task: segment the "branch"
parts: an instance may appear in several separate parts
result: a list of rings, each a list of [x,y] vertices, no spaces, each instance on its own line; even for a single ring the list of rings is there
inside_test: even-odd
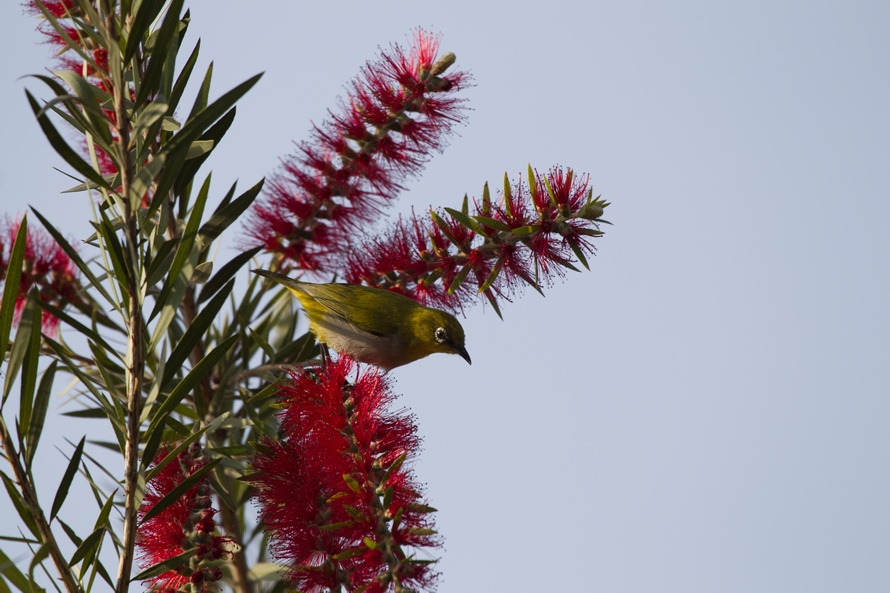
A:
[[[11,436],[8,431],[5,423],[0,417],[0,439],[2,443],[4,453],[9,461],[24,502],[38,530],[42,544],[47,546],[49,554],[66,590],[70,593],[81,593],[82,589],[77,582],[66,559],[63,555],[41,508],[33,484],[21,463]]]

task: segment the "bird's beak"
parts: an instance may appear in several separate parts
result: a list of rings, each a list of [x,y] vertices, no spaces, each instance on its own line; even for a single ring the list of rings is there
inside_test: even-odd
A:
[[[465,347],[462,346],[456,349],[456,353],[460,355],[463,359],[467,361],[468,364],[472,365],[471,359]]]

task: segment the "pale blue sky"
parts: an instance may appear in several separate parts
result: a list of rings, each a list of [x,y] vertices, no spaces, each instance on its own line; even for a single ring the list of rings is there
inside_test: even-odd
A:
[[[588,273],[570,275],[540,296],[530,292],[503,307],[505,322],[480,305],[465,320],[472,368],[456,357],[435,356],[394,372],[401,403],[416,412],[425,447],[416,470],[438,512],[437,524],[445,540],[440,593],[475,591],[592,591],[706,593],[889,591],[890,320],[888,274],[890,202],[890,6],[885,2],[561,2],[337,3],[264,2],[248,17],[244,3],[193,1],[191,39],[203,38],[202,65],[214,59],[216,95],[260,70],[267,74],[239,107],[237,121],[211,161],[218,196],[236,178],[245,188],[267,173],[325,112],[377,46],[403,40],[413,26],[431,27],[443,34],[442,47],[475,76],[469,122],[402,197],[397,208],[457,205],[465,192],[478,196],[484,181],[558,164],[591,173],[592,187],[612,203],[605,216],[612,222]],[[50,168],[58,165],[24,101],[22,76],[45,68],[48,55],[15,1],[0,5],[0,91],[6,146],[0,165],[0,211],[19,212],[32,203],[74,237],[88,232],[84,197],[57,193],[73,184]],[[57,420],[43,442],[45,463],[54,468],[42,496],[49,502],[65,461],[55,449],[72,425]],[[79,507],[69,500],[61,514],[74,521]],[[67,436],[78,441],[88,425]]]

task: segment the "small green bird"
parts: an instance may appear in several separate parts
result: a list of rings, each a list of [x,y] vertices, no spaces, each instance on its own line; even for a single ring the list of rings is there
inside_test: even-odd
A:
[[[300,302],[309,320],[310,330],[319,342],[358,361],[375,365],[387,371],[437,352],[457,354],[471,364],[471,359],[465,347],[465,333],[459,321],[450,313],[424,306],[405,296],[386,290],[364,286],[338,283],[318,284],[297,281],[271,271],[255,269],[254,273],[273,280],[288,288]]]

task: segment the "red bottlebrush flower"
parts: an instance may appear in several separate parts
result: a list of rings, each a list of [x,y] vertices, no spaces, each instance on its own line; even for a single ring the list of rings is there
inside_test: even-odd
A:
[[[368,369],[352,383],[347,382],[356,364],[345,356],[320,369],[291,374],[291,382],[282,388],[281,440],[263,439],[253,460],[255,472],[253,479],[262,522],[270,538],[270,548],[275,557],[287,567],[285,578],[299,590],[310,593],[343,588],[347,591],[383,591],[431,587],[436,577],[430,563],[417,561],[402,548],[433,548],[441,545],[432,530],[431,509],[423,503],[419,489],[407,467],[419,447],[415,424],[409,415],[386,411],[394,399],[382,372]]]
[[[340,256],[350,250],[358,227],[373,220],[380,210],[401,190],[406,179],[417,173],[433,151],[441,149],[453,126],[463,120],[462,101],[452,95],[468,82],[468,75],[460,72],[444,74],[454,61],[453,53],[438,57],[439,37],[418,29],[410,52],[396,45],[376,61],[367,63],[349,89],[348,97],[328,120],[313,128],[310,140],[299,143],[296,154],[284,160],[280,170],[270,178],[265,195],[252,211],[247,227],[248,241],[278,255],[284,266],[313,271],[327,271]]]
[[[14,319],[15,323],[19,322],[27,300],[27,296],[32,287],[36,286],[43,302],[62,308],[79,299],[80,287],[76,265],[52,237],[44,231],[30,227],[27,229],[23,268],[19,286]],[[0,280],[6,279],[11,251],[21,223],[20,221],[13,221],[7,217],[0,233]],[[42,311],[42,330],[49,335],[55,335],[60,320],[47,311]]]
[[[223,575],[214,562],[228,555],[229,538],[213,534],[216,527],[209,483],[206,479],[199,482],[172,504],[145,521],[149,512],[170,492],[207,463],[207,457],[202,454],[200,443],[195,442],[168,463],[146,484],[145,493],[139,512],[140,525],[136,543],[142,568],[147,568],[193,549],[195,553],[188,563],[149,580],[150,587],[156,591],[172,592],[184,590],[207,592],[219,590],[216,583]],[[154,459],[154,465],[159,464],[174,447],[160,449]],[[190,584],[196,588],[186,589]]]
[[[589,176],[578,176],[570,169],[554,168],[544,174],[529,170],[529,183],[507,184],[499,202],[492,205],[486,185],[481,202],[475,200],[472,210],[467,206],[460,212],[452,210],[442,213],[430,212],[429,216],[399,220],[389,231],[367,241],[348,258],[344,272],[346,281],[399,291],[425,304],[456,310],[469,303],[481,291],[496,309],[497,297],[504,298],[518,286],[527,283],[540,290],[540,282],[563,274],[565,268],[574,269],[573,260],[587,267],[586,256],[595,251],[590,239],[603,235],[599,227],[606,202],[594,197],[589,187]]]

